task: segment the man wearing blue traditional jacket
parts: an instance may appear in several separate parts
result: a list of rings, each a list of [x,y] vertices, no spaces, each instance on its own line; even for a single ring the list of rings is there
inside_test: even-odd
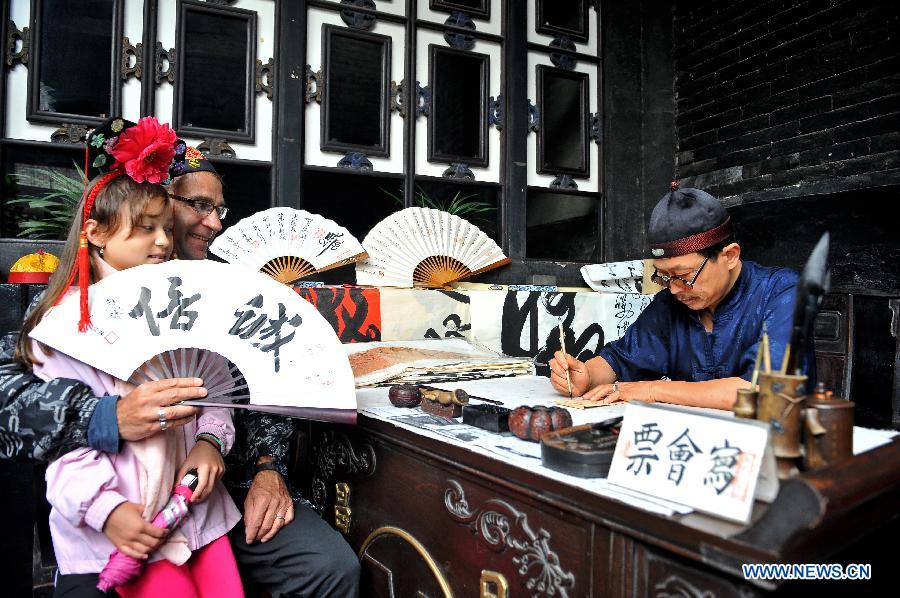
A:
[[[731,409],[738,389],[749,386],[762,333],[767,331],[773,368],[779,368],[790,337],[798,274],[785,268],[769,268],[741,259],[741,248],[732,234],[729,215],[718,199],[699,189],[680,189],[673,183],[672,190],[661,199],[652,212],[648,234],[655,271],[651,279],[664,287],[621,338],[606,344],[596,357],[584,362],[560,351],[551,360],[551,383],[560,394],[570,395],[565,373],[568,368],[573,395],[605,404],[632,400]],[[811,346],[804,348],[807,374],[815,365]]]

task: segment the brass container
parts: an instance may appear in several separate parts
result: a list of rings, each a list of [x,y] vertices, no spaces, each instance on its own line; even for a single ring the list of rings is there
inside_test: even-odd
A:
[[[732,409],[736,417],[748,419],[752,419],[756,418],[758,394],[755,390],[749,388],[737,389],[736,400]]]
[[[771,425],[773,451],[777,462],[779,479],[787,479],[798,474],[799,459],[802,455],[801,442],[801,429],[807,376],[785,375],[774,373],[759,373],[759,392],[756,419],[766,422]]]
[[[805,450],[804,465],[805,469],[819,469],[848,458],[853,455],[853,439],[854,403],[843,399],[827,398],[810,398],[806,400],[805,421]]]

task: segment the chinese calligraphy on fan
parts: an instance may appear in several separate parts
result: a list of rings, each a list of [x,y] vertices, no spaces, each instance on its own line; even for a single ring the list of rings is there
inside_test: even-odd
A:
[[[280,371],[280,348],[294,339],[297,327],[302,323],[302,317],[296,314],[289,315],[283,303],[278,302],[275,310],[278,316],[272,317],[269,311],[263,309],[264,300],[262,295],[257,295],[248,301],[234,312],[235,320],[228,333],[237,336],[242,339],[251,340],[251,345],[265,353],[272,353],[275,373]]]
[[[343,237],[343,233],[328,232],[325,236],[318,241],[323,248],[317,255],[317,257],[330,250],[337,250],[342,245],[343,241],[340,237]]]
[[[136,304],[129,313],[130,318],[138,319],[143,316],[146,320],[150,333],[154,336],[160,336],[160,327],[157,319],[171,318],[169,324],[169,329],[191,330],[199,315],[197,311],[187,309],[190,305],[201,299],[201,293],[196,293],[189,297],[185,297],[180,288],[182,281],[179,277],[170,277],[168,295],[169,302],[165,308],[157,312],[151,307],[152,292],[148,287],[141,287],[139,298]]]
[[[265,307],[263,295],[258,294],[241,305],[234,313],[234,320],[230,325],[228,333],[248,342],[261,352],[271,354],[275,373],[281,370],[281,348],[295,338],[296,331],[303,321],[299,314],[289,312],[284,303],[279,302]],[[167,303],[154,300],[152,292],[148,287],[141,287],[137,301],[128,314],[133,319],[144,319],[152,336],[161,336],[161,325],[168,323],[168,329],[191,331],[201,313],[195,309],[190,309],[191,305],[203,298],[200,292],[188,296],[181,290],[182,280],[176,276],[168,279],[170,284],[167,294]]]

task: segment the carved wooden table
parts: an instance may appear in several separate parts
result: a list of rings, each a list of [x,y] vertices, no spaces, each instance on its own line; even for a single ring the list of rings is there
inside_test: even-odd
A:
[[[324,517],[343,532],[363,561],[363,596],[745,596],[821,588],[869,590],[890,582],[891,551],[877,549],[897,533],[900,507],[900,441],[896,441],[817,473],[788,481],[771,507],[757,503],[751,526],[744,527],[700,514],[664,517],[554,481],[536,473],[361,415],[357,427],[311,423],[308,439],[312,462],[302,477],[308,493],[323,509]],[[848,582],[750,582],[743,578],[741,563],[787,563],[838,562],[872,564],[873,580]]]

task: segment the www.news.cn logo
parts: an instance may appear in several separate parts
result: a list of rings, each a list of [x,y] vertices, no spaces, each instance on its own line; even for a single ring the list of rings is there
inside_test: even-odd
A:
[[[802,564],[743,564],[742,568],[745,579],[750,580],[867,580],[871,579],[871,564],[849,564],[845,566],[838,564],[827,564],[806,563]]]

